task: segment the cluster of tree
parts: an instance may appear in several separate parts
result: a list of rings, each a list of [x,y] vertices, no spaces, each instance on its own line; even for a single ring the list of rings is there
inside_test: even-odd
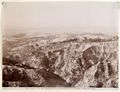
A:
[[[62,43],[70,42],[74,42],[78,41],[78,38],[72,38],[74,39],[70,38],[72,39],[68,39],[61,42]]]
[[[96,38],[90,38],[84,37],[83,43],[84,42],[103,42],[108,41],[106,39],[102,38],[102,39],[98,37]]]

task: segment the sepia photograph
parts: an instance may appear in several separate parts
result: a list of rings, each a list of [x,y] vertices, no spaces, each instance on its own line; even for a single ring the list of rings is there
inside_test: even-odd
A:
[[[80,89],[87,88],[118,88],[118,69],[119,71],[118,62],[118,17],[118,6],[119,2],[89,2],[71,1],[73,2],[65,1],[66,2],[61,1],[57,2],[56,1],[48,2],[50,1],[42,2],[44,1],[37,2],[31,1],[33,2],[2,2],[2,11],[1,16],[2,22],[2,87],[57,87],[80,88]]]

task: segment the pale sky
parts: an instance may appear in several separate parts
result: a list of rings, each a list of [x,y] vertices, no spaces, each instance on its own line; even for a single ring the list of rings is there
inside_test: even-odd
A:
[[[103,2],[32,2],[24,3],[26,2],[21,3],[9,2],[5,3],[4,1],[3,6],[3,10],[2,15],[3,13],[2,21],[4,28],[4,32],[9,33],[13,33],[17,31],[22,32],[40,32],[38,33],[45,32],[73,32],[73,30],[76,34],[77,32],[81,33],[85,32],[89,33],[93,32],[98,33],[103,33],[112,34],[117,32],[118,26],[118,10],[117,3]]]

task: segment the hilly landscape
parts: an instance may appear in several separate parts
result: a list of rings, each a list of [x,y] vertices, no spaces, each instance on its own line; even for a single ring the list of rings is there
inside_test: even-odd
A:
[[[65,87],[86,88],[118,88],[118,36],[116,35],[111,36],[103,34],[84,33],[84,34],[65,33],[55,34],[49,33],[35,34],[31,34],[19,33],[14,35],[8,36],[3,36],[3,55],[2,76],[3,80],[2,83],[3,87]]]

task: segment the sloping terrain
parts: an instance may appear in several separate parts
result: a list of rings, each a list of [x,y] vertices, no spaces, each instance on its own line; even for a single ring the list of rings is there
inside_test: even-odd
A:
[[[76,36],[71,35],[65,36],[61,41],[61,37],[52,35],[48,37],[44,37],[44,39],[37,37],[29,38],[29,37],[18,39],[18,37],[16,42],[12,41],[12,44],[8,43],[8,41],[4,41],[3,46],[4,46],[3,51],[4,55],[3,56],[3,87],[14,87],[18,86],[23,87],[32,87],[30,86],[37,87],[72,87],[87,88],[91,87],[96,88],[100,87],[107,88],[112,88],[110,87],[117,88],[118,86],[118,39],[108,37],[108,39],[104,38],[105,37],[100,38],[97,34],[97,38],[89,38],[82,35],[83,36]],[[9,46],[9,44],[11,45],[13,46]]]

